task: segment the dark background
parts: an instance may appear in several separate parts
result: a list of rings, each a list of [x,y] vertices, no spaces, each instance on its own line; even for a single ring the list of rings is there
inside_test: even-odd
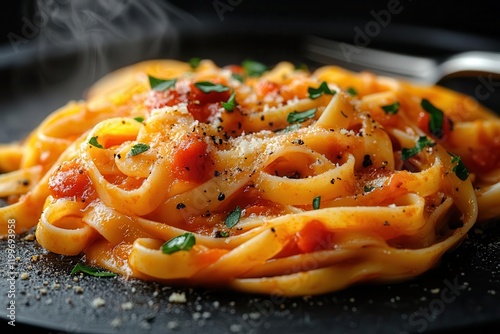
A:
[[[310,22],[323,22],[340,20],[367,21],[371,20],[370,11],[386,8],[389,1],[321,1],[317,0],[299,1],[264,1],[260,0],[226,1],[221,0],[220,3],[234,4],[234,10],[226,12],[226,21],[240,21],[244,26],[250,22],[282,20],[291,22],[292,21],[310,20]],[[487,36],[498,39],[500,31],[498,19],[498,13],[500,9],[500,2],[491,0],[461,1],[444,0],[440,1],[434,1],[400,0],[401,5],[410,9],[393,18],[393,23],[415,25],[423,27],[444,29]],[[22,17],[31,18],[37,7],[34,0],[11,0],[3,2],[4,7],[0,13],[0,39],[2,43],[10,43],[6,35],[10,32],[21,34],[23,24]],[[217,14],[214,8],[215,1],[193,0],[194,1],[175,0],[167,1],[203,20],[218,20]],[[312,27],[304,27],[304,31]],[[67,3],[61,0],[57,3]],[[260,27],[252,27],[258,30]]]

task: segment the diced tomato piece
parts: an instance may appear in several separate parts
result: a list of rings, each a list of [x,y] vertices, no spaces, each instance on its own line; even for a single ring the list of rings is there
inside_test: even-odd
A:
[[[185,97],[181,96],[176,90],[169,89],[165,91],[160,91],[150,90],[149,95],[145,101],[145,106],[151,109],[160,108],[168,106],[173,106],[178,104],[181,102],[185,101]]]
[[[217,113],[218,110],[220,106],[220,102],[215,103],[203,104],[189,103],[187,107],[189,112],[193,115],[194,119],[204,123],[207,123],[210,119],[210,117]]]
[[[256,90],[257,95],[261,97],[265,97],[267,94],[272,93],[278,92],[280,90],[281,86],[280,84],[276,83],[266,80],[262,80],[257,83]]]
[[[190,85],[191,92],[189,94],[189,101],[202,105],[210,103],[221,102],[225,102],[230,98],[231,93],[229,89],[222,92],[218,92],[214,91],[206,93],[201,91],[194,83]],[[214,84],[218,84],[217,82],[213,82]]]
[[[54,173],[49,179],[48,185],[51,193],[55,198],[73,197],[85,200],[92,196],[94,192],[94,189],[92,183],[85,170],[81,168],[77,161],[73,160],[68,162],[64,162]]]
[[[230,70],[233,74],[241,75],[243,76],[245,75],[245,71],[243,67],[239,65],[228,65],[223,68]]]
[[[443,124],[441,133],[432,133],[429,125],[430,121],[430,114],[426,112],[420,112],[417,121],[418,127],[426,133],[432,136],[436,141],[441,142],[445,141],[449,136],[453,128],[453,123],[451,119],[445,115],[443,115]]]
[[[297,245],[302,253],[307,253],[320,250],[330,249],[334,233],[327,230],[323,223],[317,220],[312,220],[304,226],[302,230],[297,233]]]
[[[207,151],[208,147],[207,143],[200,137],[195,135],[190,135],[181,144],[174,155],[173,166],[173,174],[178,178],[186,181],[201,182],[207,177],[212,161],[210,156]]]
[[[229,99],[231,92],[229,90],[222,92],[217,92],[213,91],[208,93],[203,92],[193,84],[190,85],[190,92],[188,95],[189,104],[188,105],[188,110],[193,116],[197,120],[201,122],[208,122],[211,116],[215,114],[221,106],[221,102],[225,102]]]

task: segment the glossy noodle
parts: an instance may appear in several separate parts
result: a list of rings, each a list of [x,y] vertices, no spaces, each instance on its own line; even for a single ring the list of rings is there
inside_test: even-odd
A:
[[[293,296],[316,295],[340,290],[359,283],[385,283],[411,279],[434,267],[445,252],[459,245],[474,224],[500,217],[500,121],[497,115],[470,97],[438,86],[423,86],[363,72],[355,73],[330,65],[311,71],[282,62],[269,69],[249,60],[242,65],[219,66],[207,59],[195,64],[171,60],[144,61],[109,74],[91,87],[84,101],[72,101],[50,115],[22,141],[0,145],[0,195],[8,204],[0,209],[0,233],[6,237],[12,229],[18,234],[35,231],[37,242],[48,251],[69,256],[84,255],[88,264],[130,277],[184,286],[225,287],[244,292]]]

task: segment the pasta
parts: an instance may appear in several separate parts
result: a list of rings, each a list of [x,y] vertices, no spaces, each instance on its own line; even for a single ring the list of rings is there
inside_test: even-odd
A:
[[[86,263],[124,276],[185,286],[228,287],[236,291],[289,296],[316,295],[340,290],[356,284],[396,282],[413,278],[435,266],[445,252],[457,246],[474,224],[500,217],[500,121],[497,115],[470,97],[439,86],[422,86],[365,72],[351,72],[335,66],[325,66],[312,71],[283,61],[270,68],[249,59],[240,65],[219,66],[207,58],[198,63],[169,60],[144,61],[114,72],[94,83],[83,101],[72,101],[51,114],[24,140],[0,146],[0,196],[8,203],[0,209],[0,234],[35,232],[37,242],[50,252],[71,256],[85,254]]]

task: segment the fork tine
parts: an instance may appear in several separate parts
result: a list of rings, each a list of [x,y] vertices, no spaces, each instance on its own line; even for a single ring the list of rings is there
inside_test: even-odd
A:
[[[360,71],[364,70],[373,72],[377,74],[399,77],[404,79],[429,83],[436,81],[437,62],[432,59],[412,56],[379,50],[363,47],[359,47],[349,44],[335,41],[314,36],[308,36],[305,41],[305,57],[323,64],[336,64],[356,71]]]

